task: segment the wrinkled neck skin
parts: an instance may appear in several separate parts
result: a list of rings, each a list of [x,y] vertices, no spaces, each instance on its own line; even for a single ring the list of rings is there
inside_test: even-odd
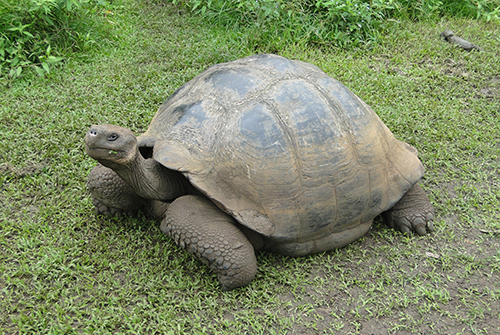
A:
[[[136,149],[135,156],[125,164],[114,164],[111,162],[105,162],[101,161],[102,164],[112,169],[126,182],[130,185],[139,196],[150,200],[171,201],[183,195],[190,194],[197,194],[199,193],[180,172],[171,170],[163,166],[154,159],[145,159]]]

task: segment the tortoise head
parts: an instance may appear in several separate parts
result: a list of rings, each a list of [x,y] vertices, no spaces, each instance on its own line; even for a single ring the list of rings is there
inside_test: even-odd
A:
[[[137,144],[137,137],[128,129],[113,125],[93,125],[87,133],[84,140],[85,144],[85,152],[91,157],[106,166],[112,168],[117,166],[124,166],[135,160],[138,151]]]

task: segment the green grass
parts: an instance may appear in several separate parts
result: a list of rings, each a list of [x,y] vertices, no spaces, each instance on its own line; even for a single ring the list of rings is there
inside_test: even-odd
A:
[[[164,0],[171,3],[177,4],[197,15],[203,20],[231,31],[240,36],[244,36],[250,46],[259,49],[265,49],[276,52],[291,44],[307,45],[316,48],[353,48],[361,46],[368,47],[379,43],[384,33],[391,25],[398,24],[400,20],[421,20],[436,21],[443,17],[464,18],[473,18],[491,22],[500,23],[500,0],[421,0],[417,1],[397,0],[351,0],[347,1],[319,0],[314,1],[306,0],[287,1],[283,0],[240,0],[236,1],[220,0]]]
[[[107,26],[113,23],[106,17],[112,13],[106,10],[106,2],[102,0],[1,0],[0,5],[0,76],[11,79],[23,77],[28,71],[43,76],[55,68],[53,67],[63,60],[78,55],[78,51],[85,52],[99,45],[104,45],[109,37],[106,33]]]
[[[380,46],[349,51],[308,49],[290,46],[280,51],[283,56],[310,61],[341,81],[372,106],[398,138],[416,146],[427,170],[423,183],[436,209],[436,232],[426,237],[405,236],[377,223],[362,239],[340,250],[296,259],[268,253],[258,253],[259,271],[250,286],[222,293],[213,274],[162,234],[156,222],[143,217],[132,219],[111,219],[95,216],[85,185],[86,175],[95,163],[83,153],[83,137],[90,124],[107,122],[125,126],[138,133],[145,130],[159,105],[178,87],[214,63],[233,60],[254,53],[254,46],[220,28],[210,26],[160,1],[152,3],[144,0],[115,4],[113,11],[115,43],[83,59],[68,61],[65,67],[43,79],[34,75],[22,81],[1,82],[0,126],[0,333],[13,334],[111,333],[116,334],[204,334],[250,332],[256,334],[320,334],[375,333],[492,334],[500,332],[500,96],[500,27],[492,24],[464,19],[414,23],[403,21],[398,27],[387,31]],[[448,28],[483,48],[482,52],[465,52],[439,39],[439,33]]]

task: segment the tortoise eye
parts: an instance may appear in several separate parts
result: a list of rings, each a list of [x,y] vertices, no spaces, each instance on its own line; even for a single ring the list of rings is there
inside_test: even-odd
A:
[[[108,140],[109,141],[114,141],[119,138],[118,134],[114,133],[113,133],[109,135]]]

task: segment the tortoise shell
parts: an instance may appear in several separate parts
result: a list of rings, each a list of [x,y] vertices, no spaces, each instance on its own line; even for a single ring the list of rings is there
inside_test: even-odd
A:
[[[218,206],[243,225],[276,241],[304,241],[317,239],[366,222],[393,206],[423,174],[424,170],[414,148],[396,139],[372,109],[342,84],[330,77],[314,65],[273,55],[255,55],[232,62],[212,66],[177,90],[158,110],[146,132],[139,137],[139,147],[153,147],[153,157],[165,167],[182,172],[192,183]]]

